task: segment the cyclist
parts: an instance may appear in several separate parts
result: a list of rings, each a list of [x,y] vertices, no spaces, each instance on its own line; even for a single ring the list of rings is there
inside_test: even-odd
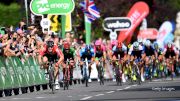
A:
[[[59,85],[58,81],[58,77],[57,74],[58,76],[59,65],[63,63],[64,57],[63,53],[62,52],[58,47],[57,45],[54,45],[54,43],[53,39],[49,39],[49,41],[47,41],[47,44],[45,44],[43,49],[41,51],[40,49],[40,54],[38,58],[40,64],[44,66],[42,67],[47,70],[48,70],[48,64],[46,64],[53,61],[54,63],[58,58],[58,60],[55,64],[55,68],[54,66],[55,71],[54,74],[55,78],[55,82],[56,86],[55,89],[59,89],[60,88]]]
[[[155,67],[157,71],[157,73],[156,73],[158,77],[160,73],[161,77],[164,75],[162,74],[163,68],[162,67],[164,67],[161,65],[161,66],[158,66],[158,64],[162,64],[163,63],[163,55],[162,54],[163,54],[163,49],[162,48],[160,48],[159,44],[157,42],[154,42],[153,47],[155,51],[155,59],[157,60],[155,61]],[[158,73],[158,74],[157,74]]]
[[[105,63],[105,59],[106,59],[106,51],[105,51],[105,47],[100,40],[96,40],[96,42],[95,42],[95,46],[94,46],[94,53],[95,53],[95,62],[96,62],[96,67],[98,72],[98,81],[101,81],[99,80],[99,64],[100,64],[100,62],[99,59],[102,59],[103,62],[103,67]],[[104,68],[104,67],[103,68]]]
[[[152,46],[150,40],[146,40],[144,48],[143,52],[144,51],[143,57],[145,60],[145,68],[146,76],[148,79],[151,75],[152,76],[153,71],[151,70],[154,70],[153,65],[154,65],[153,62],[155,60],[155,56],[156,52]],[[149,66],[152,65],[152,67]]]
[[[113,51],[112,59],[114,62],[113,62],[113,67],[115,67],[116,61],[117,59],[123,60],[121,62],[123,66],[124,67],[124,62],[126,60],[126,55],[127,55],[127,47],[122,42],[118,42],[118,44],[116,46],[113,47],[112,51]],[[123,73],[123,70],[124,68],[122,68],[121,73]],[[119,57],[120,56],[120,57]],[[115,61],[114,60],[115,60]]]
[[[156,42],[154,42],[153,46],[155,47],[153,47],[156,52],[155,53],[155,57],[156,59],[159,58],[157,59],[161,61],[162,60],[162,56],[163,50],[164,49],[160,48],[159,44]]]
[[[133,62],[136,62],[140,63],[141,61],[141,59],[143,55],[143,48],[136,40],[131,46],[128,52],[128,58],[131,62],[135,63]],[[138,66],[141,73],[142,75],[143,73],[143,68],[139,66]],[[134,61],[134,60],[135,60],[136,61]],[[142,63],[141,62],[141,64],[142,64]]]
[[[163,54],[165,57],[167,61],[166,61],[168,65],[169,61],[173,61],[174,64],[173,65],[175,64],[174,60],[177,61],[178,61],[179,53],[179,52],[173,44],[172,42],[168,42],[164,49]],[[172,73],[173,76],[174,74],[174,68],[169,68],[171,73]]]
[[[68,42],[64,42],[63,49],[64,59],[64,63],[68,62],[66,61],[69,60],[69,64],[70,76],[70,86],[72,84],[73,74],[73,69],[75,65],[74,60],[75,50],[72,48],[70,48],[70,44]],[[65,69],[64,67],[63,74],[65,74]],[[67,63],[66,65],[68,65]]]
[[[91,66],[94,60],[94,56],[95,56],[94,50],[91,45],[87,45],[81,49],[80,52],[80,57],[81,59],[80,60],[82,61],[80,65],[81,65],[81,70],[82,72],[81,72],[83,76],[83,71],[84,72],[82,67],[86,58],[87,58],[89,64],[88,65],[89,67],[88,68],[89,74],[88,72],[89,76],[88,74],[89,82],[91,82],[90,76],[91,74]]]

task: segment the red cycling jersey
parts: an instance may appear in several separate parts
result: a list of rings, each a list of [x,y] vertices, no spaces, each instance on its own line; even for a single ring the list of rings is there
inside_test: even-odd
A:
[[[53,56],[55,54],[57,54],[59,58],[60,57],[64,55],[63,54],[61,50],[59,49],[57,45],[55,45],[51,48],[53,48],[52,51]],[[40,55],[43,56],[46,54],[49,54],[50,52],[48,50],[47,44],[46,46],[45,44],[43,50],[40,51]]]

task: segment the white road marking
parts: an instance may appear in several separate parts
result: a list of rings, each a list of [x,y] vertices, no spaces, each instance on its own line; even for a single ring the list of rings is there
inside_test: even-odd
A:
[[[79,100],[86,100],[92,98],[92,96],[90,96],[86,97]]]
[[[94,95],[97,96],[101,96],[105,94],[96,94],[98,95]]]
[[[7,99],[0,99],[0,101],[3,100],[3,101]]]
[[[126,87],[123,89],[128,89],[132,87],[130,86]]]
[[[120,91],[124,89],[122,89],[117,89],[117,91]]]
[[[12,100],[25,100],[30,99],[32,98],[12,98]]]
[[[137,84],[133,85],[131,86],[137,86]]]
[[[35,97],[38,99],[42,99],[46,97],[44,97]]]
[[[108,91],[110,92],[105,92],[109,94],[110,93],[116,92],[114,91]]]
[[[69,97],[73,97],[71,96],[66,96]]]
[[[179,81],[159,81],[157,82],[147,82],[150,83],[179,83]]]

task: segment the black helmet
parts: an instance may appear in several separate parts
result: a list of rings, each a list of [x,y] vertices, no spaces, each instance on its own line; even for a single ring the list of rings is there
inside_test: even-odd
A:
[[[47,46],[49,47],[53,47],[54,46],[54,42],[52,41],[47,41]]]

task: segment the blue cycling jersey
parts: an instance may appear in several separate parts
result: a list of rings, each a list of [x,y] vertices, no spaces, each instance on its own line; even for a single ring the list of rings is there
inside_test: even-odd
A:
[[[94,52],[94,49],[92,47],[89,51],[89,52],[84,48],[83,47],[80,51],[80,54],[81,60],[85,60],[87,57],[88,61],[91,60],[92,56],[93,58],[95,54]]]

